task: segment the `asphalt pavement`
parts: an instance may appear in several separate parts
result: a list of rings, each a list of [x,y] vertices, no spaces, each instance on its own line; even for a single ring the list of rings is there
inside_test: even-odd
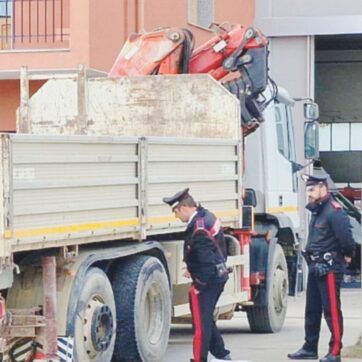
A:
[[[237,312],[231,321],[219,321],[218,325],[221,331],[225,341],[226,347],[231,350],[233,360],[257,362],[291,362],[287,357],[287,353],[294,352],[302,346],[304,337],[304,316],[305,294],[303,293],[296,297],[289,297],[287,316],[283,329],[279,333],[273,334],[251,334],[245,312]],[[344,346],[350,346],[355,344],[362,329],[362,302],[360,289],[342,289],[342,309],[344,316],[344,331],[343,342]],[[163,362],[189,362],[192,352],[192,334],[191,327],[187,325],[174,325],[172,328],[169,345]],[[323,321],[320,341],[319,346],[319,354],[321,358],[327,353],[330,334],[325,322]],[[342,362],[355,362],[359,359],[342,358]],[[210,355],[209,362],[213,359]]]

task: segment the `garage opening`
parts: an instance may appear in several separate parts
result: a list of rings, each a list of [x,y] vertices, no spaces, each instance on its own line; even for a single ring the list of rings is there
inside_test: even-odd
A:
[[[357,220],[354,231],[361,244],[361,208],[362,166],[362,34],[346,34],[344,35],[328,35],[315,37],[315,70],[316,100],[320,107],[320,157],[323,166],[330,175],[339,191],[349,200],[355,209],[355,213],[353,216],[353,208],[350,210],[352,223]],[[351,275],[345,277],[352,282],[354,277],[359,278],[360,283],[360,276],[355,276],[351,270]],[[357,265],[352,265],[355,270],[359,269],[360,258],[356,258]]]

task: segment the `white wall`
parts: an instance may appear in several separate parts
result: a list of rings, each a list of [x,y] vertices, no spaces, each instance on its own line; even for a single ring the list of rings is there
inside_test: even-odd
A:
[[[314,46],[313,39],[309,37],[272,37],[270,47],[270,72],[271,76],[277,84],[288,90],[290,96],[294,98],[309,97],[314,98]],[[303,141],[304,127],[303,109],[301,102],[295,105],[294,117],[295,121],[294,127],[297,137],[296,141],[297,161],[303,164],[304,160],[304,139]]]
[[[314,42],[313,37],[270,37],[270,61],[271,77],[275,80],[277,84],[287,89],[291,97],[295,98],[308,97],[314,98]],[[302,103],[296,103],[294,110],[294,129],[296,137],[296,150],[297,162],[304,165],[306,162],[304,158],[304,120]],[[306,219],[306,212],[301,206],[299,215],[301,220],[300,225],[300,235],[305,238],[307,220]],[[306,198],[303,186],[299,188],[298,205],[304,205]],[[298,184],[302,182],[299,177]]]
[[[275,35],[281,36],[296,35],[338,34],[343,34],[362,33],[362,1],[358,0],[301,0],[256,0],[256,18],[255,25],[261,28],[268,36]]]

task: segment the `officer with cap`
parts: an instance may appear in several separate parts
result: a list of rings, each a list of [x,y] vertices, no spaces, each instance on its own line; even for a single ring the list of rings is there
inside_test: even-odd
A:
[[[306,207],[312,214],[309,226],[309,233],[306,248],[303,253],[308,265],[308,276],[306,296],[305,321],[305,342],[301,349],[294,353],[288,354],[289,359],[318,359],[318,344],[320,331],[322,311],[331,334],[328,353],[319,362],[341,362],[340,354],[342,346],[343,322],[340,299],[340,286],[343,278],[344,264],[350,262],[353,255],[355,246],[348,217],[338,202],[334,201],[328,189],[328,174],[322,169],[315,169],[314,175],[303,175],[302,177],[306,183],[306,189],[308,200]]]
[[[193,347],[193,362],[206,362],[209,350],[218,360],[231,360],[230,351],[225,348],[223,339],[216,326],[213,316],[214,310],[228,277],[228,272],[225,264],[226,258],[226,249],[224,236],[220,221],[212,213],[196,203],[190,194],[188,188],[170,197],[163,198],[163,202],[169,205],[177,218],[187,224],[184,246],[184,261],[187,267],[184,276],[192,279],[192,285],[189,292],[190,306],[192,314],[194,334]]]

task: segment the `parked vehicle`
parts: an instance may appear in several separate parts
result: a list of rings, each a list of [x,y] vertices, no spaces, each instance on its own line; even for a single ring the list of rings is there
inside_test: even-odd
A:
[[[160,361],[166,350],[171,321],[182,322],[191,320],[187,297],[190,282],[182,276],[182,233],[184,226],[171,215],[167,206],[162,203],[162,198],[188,186],[197,200],[217,214],[227,232],[228,266],[233,269],[217,308],[219,318],[231,318],[235,310],[246,310],[252,331],[277,332],[283,327],[289,289],[288,271],[294,273],[297,266],[286,260],[295,252],[298,241],[295,234],[296,210],[296,170],[291,108],[294,103],[282,89],[265,85],[259,85],[245,107],[245,98],[233,96],[234,83],[221,84],[206,74],[164,75],[114,79],[88,78],[82,70],[78,75],[51,79],[29,99],[27,95],[27,74],[23,71],[21,103],[18,113],[18,134],[1,134],[0,193],[0,292],[0,348],[4,360],[33,359],[69,358],[78,361],[103,361],[118,360]],[[307,144],[312,157],[316,155],[314,119],[306,121]],[[246,54],[237,47],[237,60]],[[310,111],[316,106],[309,104],[305,108]],[[267,73],[265,61],[261,69]],[[265,99],[259,102],[262,92]]]

